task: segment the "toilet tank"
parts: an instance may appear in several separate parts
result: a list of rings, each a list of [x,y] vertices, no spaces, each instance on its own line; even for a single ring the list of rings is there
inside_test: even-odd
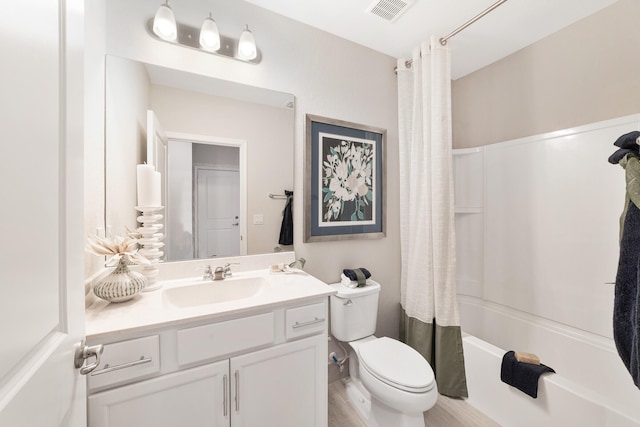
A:
[[[330,297],[331,334],[337,339],[344,342],[354,341],[374,334],[376,326],[378,301],[380,289],[380,285],[376,282],[369,280],[370,284],[362,287],[350,288],[340,283],[330,285],[338,292]]]

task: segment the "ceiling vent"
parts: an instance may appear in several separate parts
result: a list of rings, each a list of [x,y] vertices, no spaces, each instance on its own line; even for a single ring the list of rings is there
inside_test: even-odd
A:
[[[375,15],[388,21],[393,22],[397,19],[413,4],[415,0],[375,0],[367,8],[366,12]]]

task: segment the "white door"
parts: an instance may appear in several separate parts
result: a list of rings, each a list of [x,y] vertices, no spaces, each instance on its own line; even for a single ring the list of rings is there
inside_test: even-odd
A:
[[[168,148],[168,139],[163,127],[155,114],[153,110],[147,110],[147,164],[154,166],[161,175],[161,202],[163,206],[167,206],[167,186],[168,178],[167,174]]]
[[[24,0],[4,2],[0,16],[2,65],[0,69],[0,122],[2,137],[0,144],[0,242],[0,426],[81,426],[86,424],[85,381],[74,367],[74,346],[84,335],[83,247],[83,173],[82,169],[83,153],[83,0]]]
[[[205,258],[231,256],[240,256],[240,241],[241,237],[240,230],[240,173],[236,171],[197,168],[196,177],[197,192],[196,197],[196,232],[198,240],[198,249],[197,258]]]

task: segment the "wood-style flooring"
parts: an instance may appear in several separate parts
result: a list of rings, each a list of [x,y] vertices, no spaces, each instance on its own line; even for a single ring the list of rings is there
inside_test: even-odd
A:
[[[429,427],[501,427],[497,423],[476,409],[471,406],[463,399],[453,399],[439,394],[437,404],[424,414],[425,424]],[[359,418],[351,404],[346,393],[343,380],[337,380],[329,385],[329,397],[328,401],[329,411],[328,427],[368,427]]]

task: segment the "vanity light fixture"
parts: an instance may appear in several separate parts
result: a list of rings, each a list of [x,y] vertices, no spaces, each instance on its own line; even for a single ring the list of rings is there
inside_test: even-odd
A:
[[[212,18],[210,12],[209,16],[204,21],[201,27],[199,40],[200,46],[203,49],[210,52],[216,52],[220,47],[220,36],[216,22]]]
[[[225,57],[257,65],[262,59],[255,42],[254,37],[247,24],[241,34],[239,39],[234,39],[220,34],[216,23],[211,14],[205,19],[200,28],[196,28],[177,22],[173,12],[167,1],[165,0],[156,13],[154,18],[149,20],[147,24],[147,30],[151,36],[161,41],[194,49],[211,54]]]
[[[174,14],[167,0],[160,6],[155,15],[153,22],[153,32],[162,39],[168,41],[175,41],[177,38],[177,27]]]
[[[238,53],[240,57],[247,60],[251,60],[257,57],[257,49],[253,35],[249,29],[247,24],[240,37],[238,49]]]

